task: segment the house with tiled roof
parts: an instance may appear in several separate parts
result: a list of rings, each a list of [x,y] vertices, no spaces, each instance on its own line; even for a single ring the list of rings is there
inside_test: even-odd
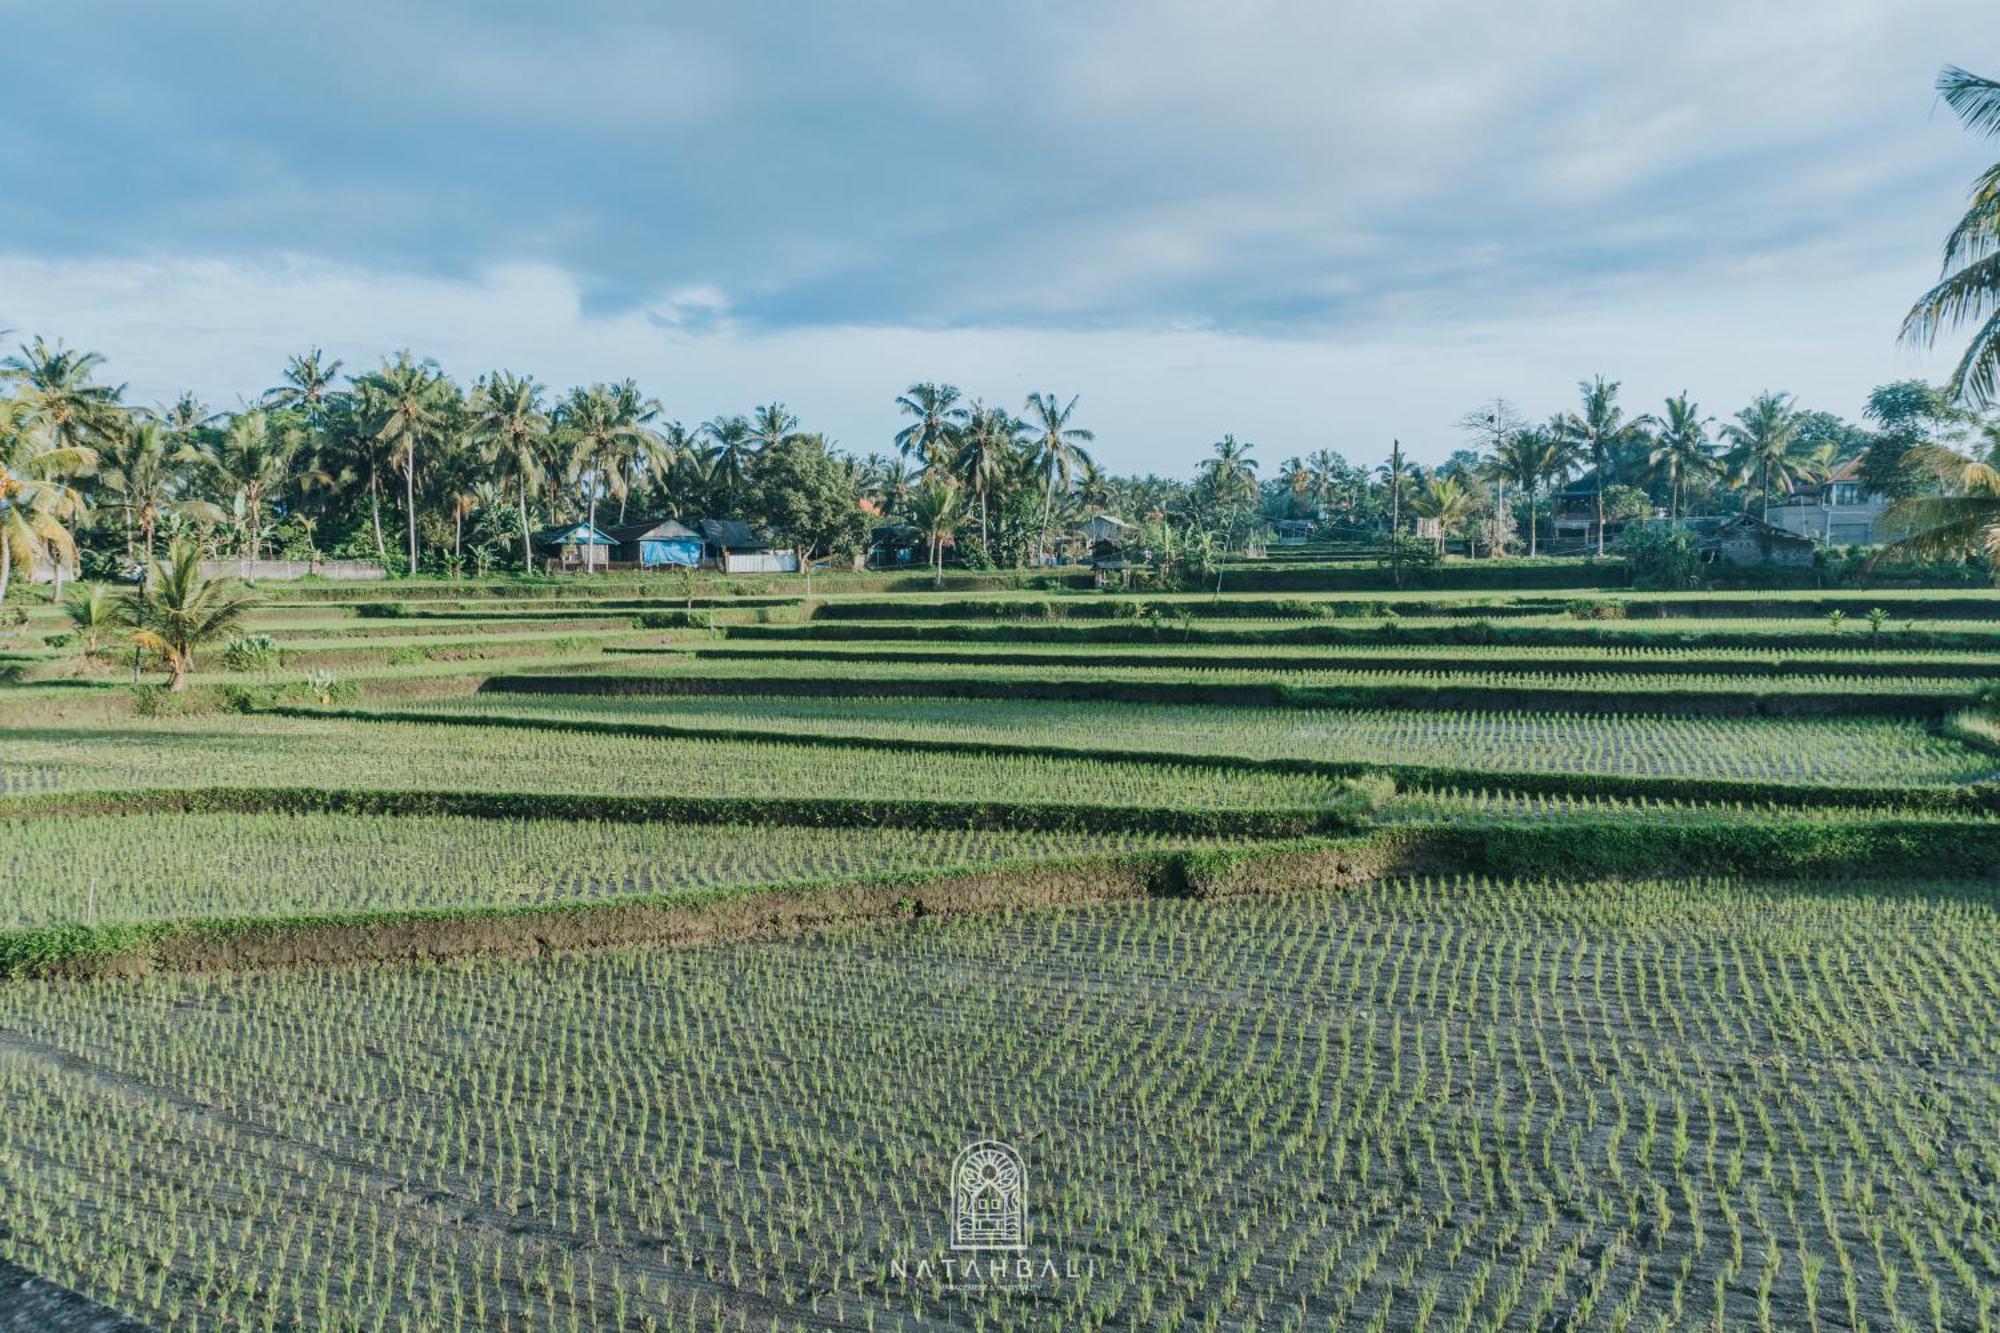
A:
[[[1892,536],[1881,531],[1881,520],[1890,503],[1886,498],[1868,491],[1861,478],[1861,458],[1857,456],[1837,466],[1823,481],[1800,483],[1784,503],[1770,509],[1770,522],[1776,528],[1812,539],[1824,546],[1863,546],[1879,544]]]

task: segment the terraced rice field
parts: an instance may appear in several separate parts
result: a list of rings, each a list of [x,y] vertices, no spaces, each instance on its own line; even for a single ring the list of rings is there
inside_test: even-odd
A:
[[[1343,669],[1335,665],[1301,666],[1292,658],[1218,666],[1100,664],[1080,649],[1065,657],[1028,666],[959,661],[843,660],[837,667],[841,680],[1016,681],[1032,676],[1048,680],[1079,679],[1159,686],[1180,683],[1263,686],[1273,684],[1326,689],[1407,687],[1624,695],[1677,691],[1720,696],[1794,696],[1809,702],[1833,695],[1929,695],[1971,699],[1980,683],[1962,676],[1795,674],[1751,679],[1718,673],[1619,673],[1599,670],[1567,672],[1554,664],[1509,670]],[[635,669],[663,675],[674,673],[714,680],[826,677],[828,663],[808,657],[681,657],[670,646],[619,653]]]
[[[1222,903],[1157,903],[848,932],[790,943],[372,970],[0,988],[0,1194],[8,1203],[0,1254],[167,1328],[845,1329],[1256,1326],[1272,1328],[1981,1328],[2000,1297],[2000,940],[1991,885],[1771,889],[1712,882],[1589,884],[1430,881]],[[963,1143],[990,1136],[1019,1145],[1027,1172],[1033,1278],[1017,1289],[946,1290],[950,1163]]]
[[[37,606],[0,694],[0,1257],[163,1329],[794,1333],[812,1330],[1990,1330],[2000,1318],[2000,962],[1997,724],[1975,703],[2000,657],[2000,600],[1896,598],[1890,628],[1829,630],[1810,593],[1699,600],[1687,619],[1580,620],[1569,594],[1421,593],[1384,619],[1382,596],[1174,598],[1151,631],[1089,594],[843,594],[819,609],[768,597],[721,604],[722,630],[635,629],[638,612],[677,606],[656,581],[301,590],[251,622],[286,654],[274,670],[227,674],[211,652],[187,697],[133,696],[123,673],[43,641],[61,622]],[[950,1280],[953,1156],[979,1138],[1018,1147],[1028,1180],[1027,1271],[982,1284]],[[1383,784],[1329,775],[1373,764],[1399,772],[1404,788],[1339,841],[1273,841],[1346,829]],[[1585,644],[1449,641],[1489,616],[1496,632],[1594,636]],[[627,692],[505,693],[499,673]],[[335,713],[306,706],[308,668],[338,673]],[[1829,700],[1842,716],[1758,716]]]
[[[1104,835],[966,830],[832,829],[352,815],[156,814],[32,821],[14,827],[0,847],[0,882],[13,886],[0,902],[0,927],[226,916],[254,917],[590,902],[632,896],[665,897],[687,902],[752,888],[962,870],[1204,844],[1140,833]]]
[[[1057,744],[1108,753],[1120,750],[1430,765],[1481,769],[1865,784],[1947,784],[1983,780],[2000,768],[2000,760],[1934,734],[1920,722],[1876,719],[1762,719],[1371,710],[1299,710],[1024,700],[706,696],[634,697],[489,693],[406,705],[422,713],[723,728],[762,732],[970,740],[1006,744]]]
[[[210,716],[48,727],[24,726],[3,731],[10,768],[41,774],[56,791],[114,791],[217,786],[496,791],[559,794],[743,797],[820,796],[878,800],[1011,801],[1046,804],[1228,808],[1308,807],[1326,803],[1343,793],[1338,781],[1314,776],[1002,755],[927,755],[782,744],[585,735],[538,728],[480,728],[257,716]]]

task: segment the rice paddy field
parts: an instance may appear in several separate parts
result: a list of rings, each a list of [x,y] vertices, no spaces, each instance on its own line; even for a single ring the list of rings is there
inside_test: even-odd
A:
[[[1867,784],[1970,783],[1994,774],[2000,761],[1935,734],[1921,722],[1870,718],[1786,719],[1409,710],[1237,708],[1034,700],[721,696],[662,697],[517,694],[503,691],[414,704],[415,713],[536,723],[576,720],[642,727],[739,730],[780,736],[810,734],[1059,745],[1109,754],[1124,750],[1292,759],[1358,760],[1471,768]]]
[[[1990,1323],[2000,1280],[1995,900],[1990,886],[1921,885],[1864,894],[1677,881],[1616,885],[1438,880],[1232,902],[1050,911],[947,924],[858,929],[804,941],[463,966],[11,987],[0,996],[0,1083],[12,1114],[0,1167],[17,1260],[166,1325],[233,1327],[1021,1328],[1248,1324],[1280,1328],[1554,1327],[1971,1328]],[[913,1275],[949,1253],[936,1190],[961,1142],[989,1136],[1018,1144],[1036,1185],[1033,1248],[1059,1258],[1058,1275],[1015,1290],[958,1291]]]
[[[1980,589],[1647,594],[1600,587],[1512,592],[1493,585],[1347,593],[1295,560],[1227,572],[1223,597],[1098,595],[1053,582],[936,592],[883,578],[704,581],[692,594],[635,579],[270,588],[240,653],[208,652],[184,696],[133,683],[126,659],[85,656],[45,605],[0,636],[0,1255],[73,1300],[159,1330],[1453,1330],[1992,1330],[2000,1313],[2000,726],[1983,700],[2000,667],[2000,594]],[[1013,1249],[962,1250],[960,1152],[1001,1143],[1023,1188]]]

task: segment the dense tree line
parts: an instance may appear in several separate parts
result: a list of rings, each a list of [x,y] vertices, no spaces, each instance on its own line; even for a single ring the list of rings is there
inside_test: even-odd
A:
[[[1992,461],[2000,429],[1947,392],[1915,380],[1878,387],[1860,424],[1765,393],[1721,423],[1684,393],[1650,413],[1628,413],[1615,380],[1582,381],[1576,408],[1535,424],[1498,398],[1464,415],[1467,444],[1434,469],[1409,462],[1398,442],[1380,467],[1357,465],[1330,448],[1288,458],[1263,477],[1254,445],[1225,434],[1191,478],[1107,475],[1096,463],[1076,398],[1033,392],[1017,415],[940,383],[916,383],[896,401],[906,423],[889,450],[858,458],[836,447],[778,402],[686,426],[630,380],[551,391],[527,376],[498,370],[462,387],[429,361],[404,353],[354,375],[315,349],[291,359],[274,388],[236,412],[215,413],[189,395],[157,408],[133,407],[99,377],[102,358],[35,339],[0,365],[0,444],[7,460],[0,500],[0,587],[32,559],[102,575],[153,559],[166,539],[187,538],[208,554],[263,558],[367,557],[401,571],[486,572],[530,565],[534,530],[579,520],[610,527],[635,517],[740,518],[810,558],[853,555],[879,523],[911,529],[929,560],[1016,568],[1078,549],[1073,534],[1088,515],[1107,512],[1133,525],[1130,538],[1162,572],[1196,578],[1285,519],[1311,518],[1322,534],[1366,540],[1408,536],[1424,518],[1440,550],[1451,539],[1477,554],[1539,551],[1557,493],[1610,521],[1637,513],[1765,512],[1791,489],[1859,457],[1867,486],[1895,498],[1938,496],[1940,456]]]

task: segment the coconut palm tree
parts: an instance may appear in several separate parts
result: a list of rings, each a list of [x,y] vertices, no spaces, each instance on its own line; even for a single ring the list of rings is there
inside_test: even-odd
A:
[[[148,410],[148,414],[157,420],[163,429],[184,443],[195,432],[209,426],[222,419],[223,414],[213,412],[191,392],[183,392],[171,406]]]
[[[416,499],[416,480],[420,453],[440,441],[446,432],[451,401],[457,394],[434,360],[417,360],[407,350],[356,383],[363,405],[364,432],[382,451],[388,465],[404,474],[409,568],[411,575],[419,568]]]
[[[781,401],[754,408],[750,418],[750,430],[757,451],[781,448],[801,438],[799,420]]]
[[[1644,442],[1651,419],[1643,415],[1627,420],[1616,400],[1621,383],[1597,375],[1591,381],[1579,381],[1580,409],[1560,417],[1562,434],[1587,453],[1594,476],[1594,495],[1597,556],[1605,555],[1604,494],[1611,469],[1625,452]]]
[[[1977,177],[1967,211],[1945,241],[1941,280],[1919,299],[1904,320],[1902,338],[1927,347],[1934,344],[1940,331],[1970,322],[1978,324],[1970,342],[1947,383],[1948,393],[1984,408],[2000,397],[2000,162]],[[1970,130],[1984,135],[2000,134],[2000,83],[1949,65],[1938,75],[1937,91]]]
[[[298,409],[310,423],[317,424],[322,406],[335,392],[334,383],[344,363],[338,359],[329,359],[317,346],[304,354],[289,357],[283,376],[285,382],[265,393],[264,402],[271,407]]]
[[[1904,455],[1911,464],[1926,469],[1938,478],[1941,493],[1912,496],[1892,503],[1881,520],[1885,528],[1907,534],[1882,549],[1881,555],[1919,559],[1957,559],[1978,553],[2000,561],[2000,468],[1939,445],[1918,445]]]
[[[1810,458],[1799,450],[1800,422],[1790,394],[1764,392],[1738,414],[1734,422],[1723,424],[1722,434],[1733,446],[1728,460],[1744,483],[1756,479],[1762,499],[1761,519],[1768,524],[1774,486],[1786,486],[1810,476]]]
[[[233,631],[258,601],[237,579],[203,577],[200,568],[200,549],[193,541],[177,540],[170,546],[167,561],[154,563],[147,581],[129,605],[127,614],[134,630],[133,642],[160,657],[171,671],[170,689],[183,690],[195,666],[196,650]]]
[[[1575,467],[1579,456],[1578,447],[1551,427],[1524,426],[1516,429],[1501,442],[1489,464],[1490,470],[1495,477],[1518,488],[1528,499],[1529,557],[1537,555],[1538,502],[1545,486],[1559,482]]]
[[[1316,517],[1323,519],[1339,484],[1346,465],[1340,455],[1329,449],[1318,449],[1308,455],[1305,461],[1308,472],[1308,490]]]
[[[967,411],[966,423],[958,435],[958,444],[951,461],[951,471],[978,501],[981,545],[990,545],[990,507],[992,498],[1003,484],[1012,465],[1021,454],[1025,427],[1002,408],[990,408],[975,399]]]
[[[95,383],[94,373],[104,360],[103,356],[50,345],[39,338],[0,364],[0,376],[19,382],[18,398],[26,404],[30,422],[54,448],[96,451],[123,431],[126,413],[119,401],[122,389]]]
[[[707,452],[715,482],[725,494],[727,502],[733,504],[742,491],[751,459],[755,453],[755,435],[749,419],[739,414],[732,414],[711,419],[703,424],[701,431],[710,442]]]
[[[472,438],[487,463],[512,475],[515,485],[525,570],[531,572],[534,566],[528,500],[545,481],[542,453],[550,431],[550,421],[541,404],[541,386],[530,376],[518,376],[506,371],[496,371],[478,381],[471,398]]]
[[[142,550],[147,561],[153,559],[156,530],[164,514],[176,513],[187,519],[219,523],[225,518],[220,508],[206,501],[184,495],[182,469],[208,465],[211,456],[191,443],[172,440],[156,420],[137,418],[101,457],[96,479],[100,495],[120,513],[124,529],[126,557],[134,560]]]
[[[600,496],[609,495],[618,498],[622,507],[627,491],[629,461],[644,451],[653,438],[643,423],[658,410],[639,396],[630,380],[620,385],[599,385],[574,389],[554,411],[554,435],[568,453],[572,473],[586,479],[587,521],[594,530]]]
[[[959,434],[970,418],[970,409],[959,404],[960,390],[954,385],[923,382],[912,386],[895,400],[900,411],[916,420],[895,435],[895,444],[904,458],[915,458],[921,467],[947,466],[956,449]]]
[[[261,558],[262,517],[265,504],[297,481],[296,465],[303,441],[299,432],[274,425],[265,411],[255,410],[239,414],[231,421],[211,462],[226,491],[243,496],[251,561]]]
[[[1712,475],[1717,471],[1716,461],[1711,452],[1707,428],[1714,420],[1703,415],[1684,390],[1680,395],[1665,400],[1665,415],[1659,419],[1648,460],[1655,476],[1668,481],[1671,496],[1670,517],[1679,518],[1685,485],[1690,480]]]
[[[1256,446],[1248,442],[1240,442],[1231,434],[1225,434],[1223,438],[1212,445],[1212,456],[1202,461],[1200,468],[1218,503],[1224,506],[1244,506],[1254,502],[1257,490],[1256,474],[1257,462],[1252,452]]]
[[[1026,402],[1030,432],[1039,432],[1030,440],[1028,453],[1035,471],[1044,482],[1044,503],[1038,539],[1038,558],[1046,558],[1049,520],[1058,481],[1067,490],[1074,470],[1090,457],[1080,446],[1094,441],[1094,433],[1069,424],[1080,396],[1073,395],[1065,406],[1056,395],[1036,392],[1029,395]]]
[[[1438,524],[1437,553],[1443,555],[1447,537],[1463,525],[1473,511],[1476,501],[1474,493],[1455,476],[1440,474],[1424,486],[1413,500],[1412,507],[1419,515],[1436,520]]]
[[[59,444],[24,398],[0,399],[0,600],[4,600],[15,564],[30,568],[38,557],[47,557],[59,572],[76,559],[76,546],[69,527],[85,510],[82,493],[69,483],[75,477],[86,474],[96,465],[96,452],[84,446]]]
[[[99,582],[74,590],[63,605],[64,614],[82,639],[86,657],[95,657],[102,638],[114,630],[123,620],[123,609],[109,585]]]
[[[930,562],[934,571],[934,586],[941,586],[943,578],[943,543],[957,532],[967,517],[964,490],[956,481],[940,473],[930,478],[913,493],[910,505],[910,518],[927,543]]]

